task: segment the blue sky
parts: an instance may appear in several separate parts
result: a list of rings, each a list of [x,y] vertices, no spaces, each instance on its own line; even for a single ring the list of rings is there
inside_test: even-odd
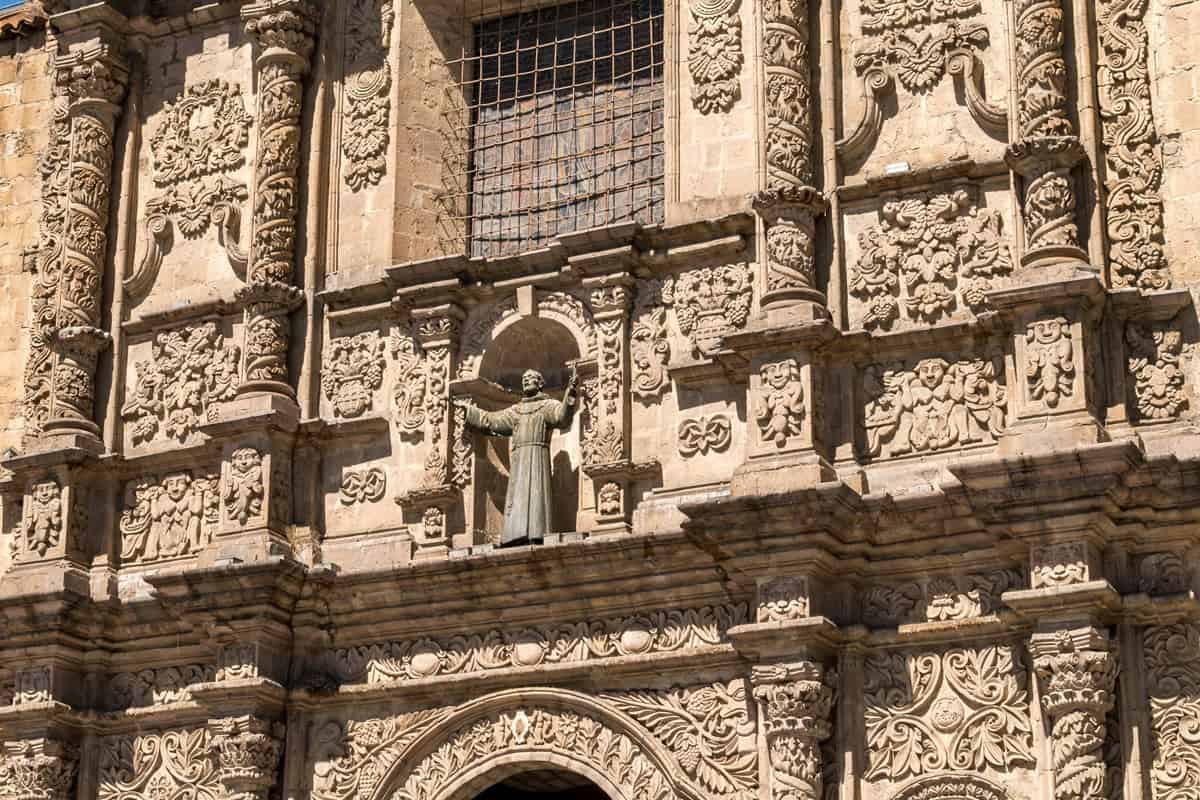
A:
[[[0,9],[4,9],[12,7],[20,4],[23,0],[0,0]]]

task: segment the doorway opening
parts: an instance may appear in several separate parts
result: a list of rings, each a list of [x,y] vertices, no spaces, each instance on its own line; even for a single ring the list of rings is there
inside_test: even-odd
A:
[[[485,789],[476,796],[474,800],[612,800],[599,786],[582,776],[562,770],[529,770],[511,775]]]

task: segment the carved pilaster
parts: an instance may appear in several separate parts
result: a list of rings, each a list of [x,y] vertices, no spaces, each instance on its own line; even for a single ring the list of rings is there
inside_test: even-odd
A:
[[[762,58],[764,69],[762,80],[766,118],[765,147],[765,186],[753,200],[765,226],[765,277],[762,304],[768,313],[805,301],[823,306],[826,298],[816,285],[814,245],[815,217],[824,212],[825,200],[814,186],[813,80],[810,65],[810,31],[808,2],[782,3],[766,0],[760,5],[763,22]]]
[[[804,661],[796,663],[756,666],[752,672],[753,692],[760,705],[760,716],[766,738],[769,766],[769,788],[771,800],[820,800],[823,796],[822,762],[820,745],[831,733],[830,714],[835,696],[836,674],[815,662]]]
[[[37,314],[41,337],[53,353],[49,385],[49,404],[43,432],[47,434],[73,433],[97,438],[100,427],[93,421],[97,354],[109,345],[110,335],[100,328],[102,284],[108,247],[107,234],[112,187],[113,137],[128,78],[128,64],[120,52],[102,38],[57,60],[57,84],[66,92],[70,145],[62,203],[61,250],[44,263],[43,286],[54,312]]]
[[[282,725],[261,720],[253,716],[221,718],[210,722],[211,744],[216,753],[220,781],[225,788],[227,800],[258,800],[266,797],[267,791],[274,783],[283,748]]]
[[[426,410],[428,450],[425,461],[424,487],[429,489],[450,485],[450,466],[453,455],[452,428],[454,422],[450,401],[450,377],[453,364],[457,356],[459,334],[464,314],[457,306],[446,305],[424,309],[414,310],[412,314],[416,335],[426,355],[427,388],[426,395]]]
[[[295,256],[299,185],[301,127],[300,123],[305,75],[309,72],[317,15],[316,7],[305,0],[271,0],[246,7],[242,12],[246,31],[258,46],[256,64],[258,138],[255,166],[252,227],[246,286],[239,297],[245,308],[245,380],[238,393],[263,393],[295,396],[288,382],[287,356],[289,340],[288,313],[300,303],[300,294],[291,286]]]
[[[17,800],[68,800],[74,796],[74,787],[78,769],[78,750],[74,745],[50,739],[29,739],[5,743],[0,761],[0,779],[10,796]]]
[[[1023,210],[1026,232],[1025,266],[1037,267],[1062,262],[1086,263],[1087,255],[1081,248],[1076,216],[1077,201],[1071,169],[1085,157],[1067,110],[1067,67],[1064,57],[1064,13],[1060,0],[1019,0],[1016,4],[1016,37],[1018,117],[1018,140],[1007,149],[1006,158],[1011,168],[1023,177]]]
[[[12,557],[15,564],[20,565],[64,559],[80,560],[79,545],[83,541],[89,519],[88,510],[91,490],[86,486],[79,470],[63,465],[48,473],[37,474],[27,482],[24,495],[21,521],[12,542]]]
[[[628,343],[632,292],[626,285],[598,287],[591,292],[590,302],[597,333],[598,378],[592,390],[597,396],[588,400],[594,415],[589,414],[590,433],[585,439],[584,458],[595,489],[596,533],[623,532],[629,530],[630,498],[637,469],[629,462],[630,374]]]
[[[1107,797],[1108,779],[1104,756],[1106,717],[1113,706],[1116,669],[1116,657],[1104,635],[1095,629],[1085,628],[1035,634],[1030,642],[1037,673],[1042,685],[1042,702],[1050,727],[1055,785],[1054,800],[1096,800]]]

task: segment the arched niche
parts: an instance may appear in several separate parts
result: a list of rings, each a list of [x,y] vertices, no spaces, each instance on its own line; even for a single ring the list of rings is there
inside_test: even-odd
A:
[[[893,795],[892,800],[1010,800],[1008,793],[999,785],[974,773],[945,773],[919,778],[903,786]]]
[[[572,366],[577,369],[581,383],[595,374],[596,364],[589,352],[589,330],[573,322],[573,315],[553,312],[519,315],[514,304],[512,313],[504,312],[486,336],[486,342],[466,377],[461,377],[452,384],[452,393],[470,398],[477,406],[490,411],[504,408],[520,400],[521,377],[528,368],[540,371],[546,380],[545,393],[556,399],[562,398]],[[465,498],[468,529],[481,532],[489,538],[497,538],[502,528],[506,493],[509,476],[509,439],[474,433],[474,462],[471,485]],[[590,493],[582,491],[580,432],[584,423],[582,401],[570,429],[554,433],[551,442],[552,484],[552,532],[571,532],[579,530],[580,497],[590,497]]]
[[[588,696],[566,690],[525,688],[496,693],[467,704],[425,732],[385,776],[373,800],[473,800],[483,789],[514,775],[535,770],[563,771],[587,779],[612,800],[701,800],[702,793],[679,776],[668,751],[633,721]]]

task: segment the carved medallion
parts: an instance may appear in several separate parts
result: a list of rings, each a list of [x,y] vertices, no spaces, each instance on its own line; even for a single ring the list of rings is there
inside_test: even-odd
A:
[[[685,418],[680,421],[677,432],[679,453],[685,457],[698,454],[705,455],[711,451],[720,452],[728,448],[731,441],[731,423],[729,417],[723,414],[715,414],[710,416],[702,416],[695,418]]]

